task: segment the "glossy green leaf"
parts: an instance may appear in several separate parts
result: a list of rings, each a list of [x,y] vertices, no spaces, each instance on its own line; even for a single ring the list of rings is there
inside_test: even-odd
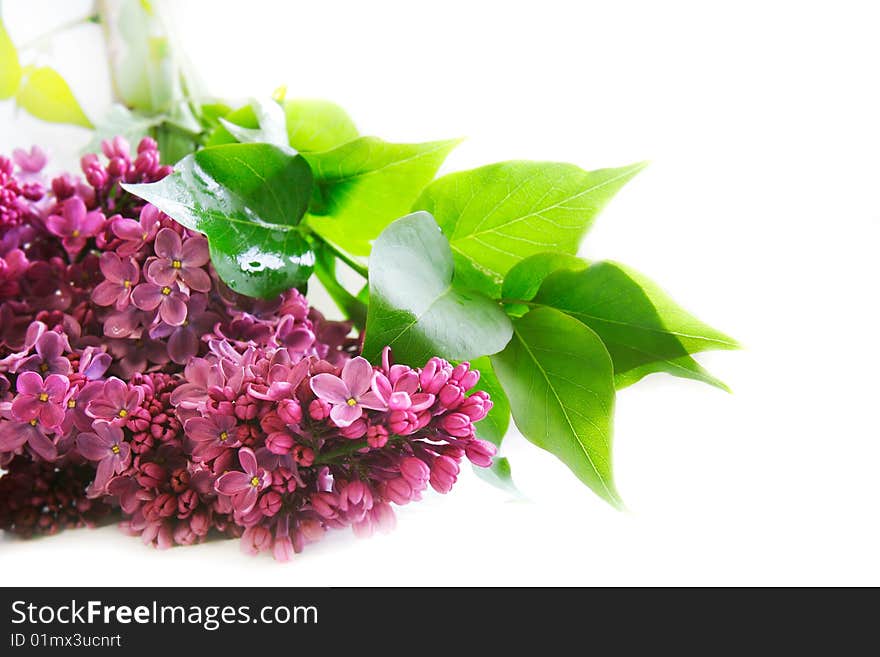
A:
[[[267,143],[284,148],[289,148],[284,112],[280,105],[272,100],[267,101],[253,100],[249,106],[252,111],[258,127],[254,128],[242,127],[230,120],[220,117],[219,122],[235,140],[241,143]]]
[[[646,163],[588,172],[574,165],[548,162],[510,161],[447,175],[432,183],[413,206],[413,210],[425,210],[433,214],[449,240],[455,255],[457,277],[467,286],[493,296],[499,295],[504,276],[517,262],[533,254],[552,251],[575,254],[582,238],[601,209],[622,186],[645,167]]]
[[[689,354],[712,349],[734,349],[739,346],[732,338],[710,327],[687,313],[657,286],[639,273],[612,262],[599,262],[582,271],[559,271],[547,277],[532,301],[561,310],[592,328],[604,341],[613,359],[618,388],[628,385],[653,372],[664,372],[701,381],[726,389],[724,385],[701,367]]]
[[[37,118],[48,122],[77,125],[89,128],[94,127],[84,113],[64,79],[51,67],[25,67],[24,72],[24,79],[16,98],[17,104]]]
[[[19,89],[22,73],[17,51],[1,20],[0,21],[0,99],[7,99],[13,97]]]
[[[362,137],[329,151],[304,154],[313,170],[316,182],[316,192],[307,222],[322,236],[355,256],[369,254],[371,243],[389,223],[408,212],[410,207],[422,190],[433,178],[443,161],[458,141],[454,140],[414,144],[392,144],[373,137]]]
[[[515,422],[522,434],[536,445],[554,454],[568,466],[581,481],[614,506],[623,506],[613,483],[611,456],[612,426],[615,392],[611,359],[601,339],[587,326],[560,311],[550,308],[538,308],[515,320],[513,337],[504,351],[491,357],[491,361],[501,383],[509,397]]]
[[[253,108],[249,104],[229,112],[223,116],[224,122],[218,125],[211,133],[205,142],[206,147],[237,143],[238,140],[229,131],[225,126],[231,123],[241,128],[254,130],[259,128],[259,123]]]
[[[339,106],[329,101],[302,99],[290,99],[282,103],[286,119],[286,127],[290,146],[301,152],[325,151],[333,149],[357,138],[359,133],[349,115]]]
[[[493,407],[485,418],[475,424],[477,437],[490,442],[500,447],[509,427],[511,411],[509,401],[497,377],[487,356],[483,356],[470,361],[471,367],[480,372],[480,379],[475,389],[484,391],[488,393],[493,403]],[[505,490],[515,491],[508,459],[497,455],[493,460],[493,465],[489,468],[474,467],[474,471],[485,481]]]
[[[453,258],[448,244],[430,214],[422,212],[409,215],[393,222],[377,239],[370,260],[370,299],[363,355],[376,363],[384,346],[391,346],[396,361],[418,367],[437,354],[450,360],[465,360],[501,351],[511,337],[511,323],[497,303],[480,294],[461,289],[453,285]]]
[[[87,146],[82,151],[86,153],[93,153],[100,152],[102,141],[118,136],[124,137],[135,148],[140,139],[149,135],[150,131],[164,121],[162,116],[147,117],[131,111],[123,105],[114,104],[103,118],[96,126],[92,138]]]
[[[330,102],[315,100],[300,100],[294,99],[281,102],[289,145],[297,151],[306,152],[330,150],[357,138],[357,131],[351,120],[342,108]],[[226,114],[223,118],[226,126],[221,126],[213,131],[207,142],[208,146],[234,143],[238,140],[227,128],[230,123],[241,128],[253,130],[260,128],[260,121],[253,107],[248,105]]]
[[[269,144],[233,144],[204,149],[179,161],[173,174],[154,184],[124,185],[126,190],[152,203],[186,227],[204,233],[209,239],[212,261],[220,276],[233,290],[249,296],[270,297],[290,288],[304,285],[312,273],[314,257],[298,226],[307,206],[312,184],[311,170],[303,159]]]

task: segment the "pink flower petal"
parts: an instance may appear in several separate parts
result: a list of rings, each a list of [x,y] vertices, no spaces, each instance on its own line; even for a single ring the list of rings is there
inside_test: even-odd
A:
[[[137,308],[148,311],[156,309],[162,301],[164,297],[159,286],[146,283],[141,284],[134,288],[131,296],[132,302]]]
[[[90,432],[83,432],[78,435],[76,439],[76,447],[80,454],[87,459],[93,461],[98,461],[106,457],[110,451],[110,447],[105,440],[94,433]]]
[[[208,241],[203,237],[197,235],[186,240],[183,244],[180,258],[187,267],[194,268],[202,267],[208,263],[210,258],[209,254]]]
[[[20,374],[16,381],[16,388],[19,393],[25,395],[39,395],[43,390],[44,383],[42,377],[36,372],[28,371]]]
[[[203,269],[189,266],[185,266],[180,271],[180,276],[184,283],[191,289],[198,292],[207,292],[211,290],[212,284],[209,274]]]
[[[0,452],[11,452],[17,450],[28,441],[29,435],[34,428],[27,424],[5,420],[0,422]]]
[[[114,234],[121,239],[132,241],[142,241],[144,230],[139,222],[132,219],[118,218],[112,222],[111,229]]]
[[[389,407],[385,400],[372,391],[368,391],[359,397],[358,402],[361,406],[374,410],[385,410]],[[393,393],[389,398],[393,399],[395,394],[406,394],[404,393]]]
[[[154,259],[146,267],[146,275],[149,280],[157,285],[164,286],[169,286],[175,283],[179,270],[173,268],[169,260],[165,259]]]
[[[338,427],[344,427],[350,426],[353,422],[360,418],[362,414],[362,409],[360,405],[337,404],[331,408],[330,417]]]
[[[234,495],[253,487],[250,484],[251,477],[242,472],[228,472],[219,477],[215,484],[215,490],[224,495]]]
[[[321,373],[312,377],[310,381],[310,386],[313,392],[320,398],[332,404],[345,404],[351,396],[348,388],[342,380],[338,377],[328,373]]]
[[[14,399],[11,406],[11,413],[14,419],[23,422],[27,422],[39,416],[42,404],[37,397],[29,395],[22,395]]]
[[[94,303],[100,306],[109,306],[114,304],[117,300],[124,288],[119,284],[109,280],[105,280],[100,283],[93,289],[91,298]]]
[[[257,461],[254,452],[248,448],[242,448],[238,455],[240,464],[246,473],[251,476],[255,475],[258,469]]]
[[[158,257],[170,260],[178,260],[182,259],[182,248],[180,236],[176,232],[169,228],[162,228],[156,236],[154,244],[154,251]]]
[[[50,403],[40,403],[41,407],[39,413],[40,422],[45,426],[54,428],[60,425],[64,418],[64,411],[62,407],[58,405]]]
[[[172,294],[167,296],[159,308],[159,317],[165,322],[173,326],[179,326],[183,324],[186,318],[187,312],[187,306],[182,295],[178,294]]]
[[[28,440],[28,444],[33,451],[42,458],[47,461],[54,461],[57,457],[57,449],[53,441],[46,436],[43,432],[33,427],[29,434]]]
[[[374,372],[373,368],[367,360],[359,356],[348,361],[343,368],[341,377],[351,393],[353,397],[357,398],[369,389],[371,385]]]
[[[69,388],[70,382],[68,377],[57,374],[51,374],[46,379],[44,385],[44,390],[49,396],[50,401],[58,402],[62,401]]]

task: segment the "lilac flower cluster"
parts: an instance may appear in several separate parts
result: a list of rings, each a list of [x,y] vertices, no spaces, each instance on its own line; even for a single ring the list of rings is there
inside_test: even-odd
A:
[[[471,392],[480,377],[466,362],[456,366],[434,357],[419,369],[392,363],[388,348],[379,367],[356,355],[359,345],[346,323],[328,321],[294,289],[270,301],[238,296],[221,282],[211,265],[206,238],[183,228],[153,207],[122,191],[118,182],[156,181],[169,173],[151,139],[143,139],[133,157],[127,143],[119,137],[103,145],[104,159],[94,154],[82,158],[83,179],[64,174],[50,181],[42,176],[46,158],[37,148],[0,161],[0,469],[0,528],[26,535],[99,522],[113,509],[122,515],[124,529],[161,548],[201,542],[213,534],[240,538],[247,553],[269,551],[284,561],[332,528],[351,526],[359,536],[394,525],[392,506],[419,499],[428,486],[444,494],[453,488],[463,457],[480,466],[490,466],[495,447],[475,438],[474,423],[484,418],[493,405],[486,392]]]

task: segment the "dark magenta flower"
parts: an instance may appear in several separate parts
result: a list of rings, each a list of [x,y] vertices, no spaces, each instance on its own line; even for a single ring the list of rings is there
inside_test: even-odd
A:
[[[98,420],[93,423],[93,431],[79,434],[76,440],[77,449],[86,458],[97,463],[97,472],[93,487],[98,490],[104,490],[113,475],[123,472],[129,466],[131,455],[131,450],[129,444],[125,442],[122,428],[105,421]]]
[[[73,197],[64,202],[61,215],[50,215],[46,221],[46,226],[51,233],[62,238],[62,244],[67,252],[75,255],[79,253],[85,245],[88,238],[93,237],[103,228],[105,221],[103,213],[96,211],[88,212],[85,204],[81,198]]]
[[[377,394],[370,390],[374,372],[372,366],[367,360],[361,357],[357,357],[348,361],[343,368],[340,377],[327,373],[318,374],[310,379],[310,386],[317,397],[331,404],[330,418],[340,427],[349,426],[363,414],[363,408],[383,410],[387,407]]]
[[[101,306],[115,305],[116,309],[121,311],[128,307],[132,289],[139,281],[139,268],[137,262],[132,258],[120,258],[116,253],[107,251],[102,255],[99,262],[101,271],[106,279],[97,285],[92,292],[92,301]]]
[[[103,383],[101,394],[90,400],[86,407],[86,413],[91,417],[97,420],[103,420],[121,424],[140,407],[144,399],[144,393],[142,388],[138,386],[130,386],[116,377],[112,377]]]
[[[0,452],[15,452],[24,445],[28,445],[33,452],[43,459],[50,462],[55,460],[57,456],[57,449],[53,441],[49,438],[37,419],[33,419],[27,422],[0,421]]]
[[[120,217],[111,223],[111,230],[121,241],[116,251],[120,257],[127,257],[135,254],[146,244],[153,240],[161,225],[161,212],[151,204],[146,204],[140,211],[139,220],[129,219]]]
[[[194,450],[194,455],[198,460],[205,461],[213,459],[225,450],[241,446],[235,430],[238,422],[234,416],[214,414],[208,417],[193,417],[186,421],[184,425],[187,436],[196,443]]]
[[[179,326],[183,324],[187,315],[187,296],[174,286],[144,283],[139,285],[134,289],[131,299],[133,304],[141,310],[150,311],[158,309],[158,314],[162,321],[172,326]]]
[[[64,418],[64,403],[69,384],[67,377],[56,374],[49,375],[45,380],[36,372],[28,371],[19,375],[16,382],[18,394],[12,403],[11,411],[14,418],[23,422],[29,422],[35,419],[44,426],[52,428],[59,426]]]
[[[271,484],[271,477],[267,471],[259,467],[254,452],[248,448],[241,448],[238,453],[239,459],[243,472],[228,472],[217,479],[214,489],[220,494],[232,497],[232,503],[237,513],[246,514],[252,510],[258,501],[259,493]]]
[[[209,299],[205,294],[194,294],[189,300],[186,320],[181,325],[177,326],[161,323],[150,329],[150,337],[156,339],[167,339],[167,347],[168,355],[173,362],[184,365],[199,353],[199,346],[202,336],[209,334],[220,319],[218,314],[208,309]]]
[[[156,257],[150,259],[146,267],[146,274],[149,280],[160,286],[173,286],[178,280],[188,288],[199,292],[208,292],[211,288],[211,280],[204,267],[209,261],[208,241],[202,236],[194,236],[182,241],[179,234],[168,228],[163,228],[157,233],[154,245]]]
[[[67,341],[65,337],[54,331],[43,331],[36,340],[34,346],[36,353],[21,360],[16,367],[16,372],[25,372],[30,371],[37,372],[43,375],[55,374],[67,376],[70,372],[70,361],[63,355],[67,349]]]

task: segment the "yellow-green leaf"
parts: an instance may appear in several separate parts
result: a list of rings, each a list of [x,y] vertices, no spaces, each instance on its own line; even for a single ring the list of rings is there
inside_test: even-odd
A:
[[[83,111],[65,80],[52,67],[26,67],[24,71],[24,81],[17,95],[17,103],[35,117],[48,122],[78,125],[92,129],[92,124]]]
[[[18,56],[17,51],[1,20],[0,23],[0,99],[5,99],[13,97],[17,91],[19,87],[21,79],[21,69]]]

